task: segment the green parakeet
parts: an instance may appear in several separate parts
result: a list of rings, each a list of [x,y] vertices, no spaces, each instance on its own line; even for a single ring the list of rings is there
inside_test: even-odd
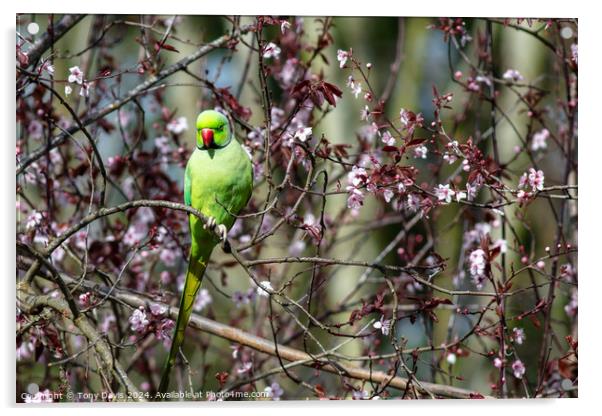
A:
[[[190,205],[209,218],[207,226],[195,216],[189,215],[189,225],[192,243],[184,288],[181,296],[179,313],[177,319],[169,355],[165,363],[159,388],[159,392],[167,391],[170,373],[184,338],[185,330],[189,322],[194,302],[212,251],[219,241],[207,228],[216,228],[224,241],[228,229],[234,224],[235,217],[246,205],[251,196],[253,185],[253,172],[250,157],[234,137],[228,118],[223,114],[213,110],[207,110],[200,113],[196,121],[196,148],[190,157],[185,171],[184,192],[185,204]]]

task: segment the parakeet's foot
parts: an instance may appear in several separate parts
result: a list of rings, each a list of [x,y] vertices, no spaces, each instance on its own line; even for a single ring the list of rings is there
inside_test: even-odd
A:
[[[216,224],[216,221],[214,217],[209,217],[203,227],[205,229],[216,232],[218,235],[222,243],[226,243],[227,241],[227,233],[228,231],[225,225],[221,224]]]

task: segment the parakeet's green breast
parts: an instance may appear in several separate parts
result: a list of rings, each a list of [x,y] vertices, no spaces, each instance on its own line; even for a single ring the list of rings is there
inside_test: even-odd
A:
[[[233,137],[229,144],[223,148],[211,149],[195,149],[188,162],[185,175],[185,202],[198,210],[205,215],[215,218],[217,224],[223,224],[229,229],[233,224],[236,218],[229,213],[237,214],[247,203],[251,195],[253,183],[252,165],[249,156],[235,138]],[[208,235],[202,228],[202,223],[195,217],[191,216],[190,223],[193,241],[203,241]]]

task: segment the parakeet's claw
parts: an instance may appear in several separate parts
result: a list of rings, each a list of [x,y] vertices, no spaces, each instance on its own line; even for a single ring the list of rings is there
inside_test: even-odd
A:
[[[223,242],[227,240],[227,235],[228,231],[226,227],[222,224],[218,224],[217,227],[216,233],[220,236],[220,240]]]
[[[227,253],[231,253],[231,247],[227,237],[228,230],[227,229],[223,224],[219,224],[217,227],[217,233],[220,237],[222,249]]]
[[[204,229],[209,229],[207,230],[213,231],[216,225],[216,221],[214,217],[208,217],[207,221],[203,226]]]
[[[216,233],[219,235],[221,242],[222,247],[224,251],[228,253],[232,251],[231,250],[227,237],[228,230],[227,229],[223,224],[218,224],[217,227]]]

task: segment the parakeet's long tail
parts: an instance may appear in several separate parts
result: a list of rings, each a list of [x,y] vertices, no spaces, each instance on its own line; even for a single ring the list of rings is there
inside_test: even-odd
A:
[[[170,351],[163,368],[160,384],[158,390],[159,393],[164,393],[168,390],[170,374],[181,346],[183,342],[186,328],[189,322],[195,300],[203,278],[210,252],[206,255],[196,259],[191,258],[189,262],[185,283],[180,302],[179,311],[173,336]]]

